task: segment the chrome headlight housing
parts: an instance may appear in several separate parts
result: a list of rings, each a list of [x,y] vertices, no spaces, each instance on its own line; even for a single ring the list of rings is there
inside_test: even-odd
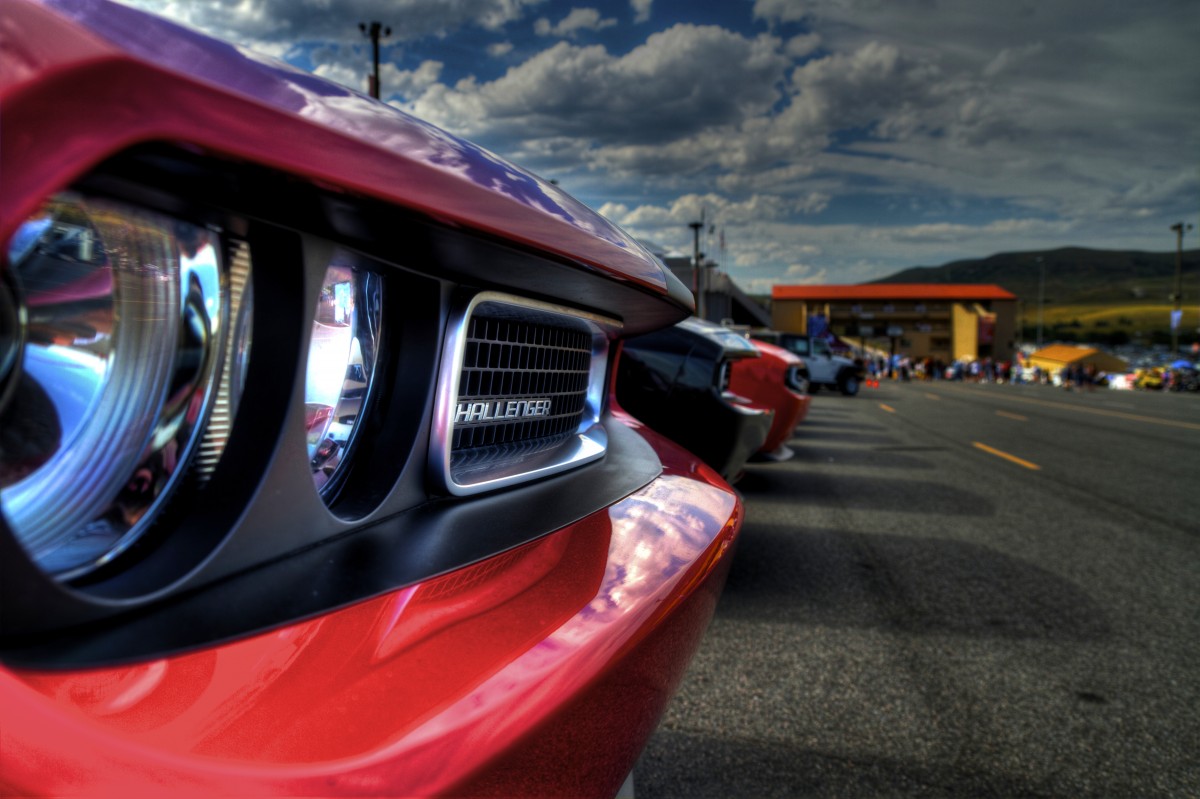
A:
[[[358,259],[348,252],[338,249],[325,273],[313,319],[305,373],[306,445],[315,485],[328,500],[332,496],[331,483],[340,472],[357,429],[374,381],[375,366],[381,331],[382,276],[361,267]]]
[[[242,264],[234,294],[219,232],[126,204],[65,193],[55,196],[20,226],[7,246],[0,318],[0,503],[6,521],[32,560],[45,572],[63,581],[89,573],[128,548],[148,530],[197,448],[220,449],[221,440],[205,442],[204,430],[215,404],[224,418],[231,419],[249,352],[250,307],[243,293],[249,258],[227,259]]]

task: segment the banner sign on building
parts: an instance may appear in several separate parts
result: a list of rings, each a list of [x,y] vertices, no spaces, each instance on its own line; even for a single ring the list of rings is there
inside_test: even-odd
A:
[[[995,333],[995,317],[980,316],[978,323],[978,341],[980,345],[989,345],[994,343]]]

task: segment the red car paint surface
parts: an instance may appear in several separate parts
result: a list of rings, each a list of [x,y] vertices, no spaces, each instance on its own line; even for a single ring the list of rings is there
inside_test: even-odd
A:
[[[628,417],[621,417],[655,447],[665,467],[661,477],[612,507],[541,539],[494,558],[335,612],[236,642],[143,663],[78,672],[0,671],[2,782],[7,795],[202,796],[215,795],[613,795],[646,742],[709,621],[726,574],[742,513],[739,499],[713,471]],[[554,765],[568,759],[582,766],[568,770]]]
[[[21,669],[0,665],[0,795],[172,796],[531,795],[612,796],[628,774],[679,680],[711,616],[730,562],[743,508],[736,495],[716,473],[670,442],[617,411],[610,422],[636,430],[663,463],[661,475],[607,508],[496,556],[303,621],[172,655],[97,669]],[[393,113],[357,95],[307,96],[300,75],[290,89],[304,101],[300,111],[273,97],[190,77],[133,54],[38,3],[6,0],[0,20],[0,103],[5,115],[0,130],[0,243],[45,199],[107,157],[139,142],[162,141],[275,169],[331,188],[378,198],[440,220],[571,259],[605,279],[637,284],[650,294],[667,294],[661,265],[625,235],[551,186],[526,176],[532,195],[516,198],[482,179],[482,169],[516,169],[470,150],[484,164],[455,161],[458,145],[419,121],[399,122]],[[63,1],[84,14],[95,4]]]
[[[785,375],[790,367],[803,365],[803,360],[786,349],[765,342],[751,340],[760,354],[759,358],[743,359],[732,364],[729,389],[734,394],[748,399],[756,406],[775,410],[775,417],[767,438],[760,450],[765,453],[773,452],[786,444],[796,427],[807,415],[811,397],[794,391],[785,384]]]

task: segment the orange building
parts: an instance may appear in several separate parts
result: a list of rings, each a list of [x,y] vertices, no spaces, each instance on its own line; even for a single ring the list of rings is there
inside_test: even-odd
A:
[[[1013,359],[1016,348],[1017,320],[1017,296],[999,286],[970,284],[867,284],[859,285],[775,285],[772,291],[772,327],[782,332],[809,333],[811,325],[825,326],[844,340],[856,346],[872,347],[917,358],[930,357],[944,361],[990,357],[1001,361]]]

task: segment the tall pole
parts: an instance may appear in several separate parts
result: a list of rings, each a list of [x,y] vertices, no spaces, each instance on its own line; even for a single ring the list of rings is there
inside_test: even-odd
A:
[[[380,79],[379,75],[380,65],[380,39],[391,35],[391,29],[376,20],[369,23],[359,23],[360,31],[372,41],[372,73],[369,77],[368,90],[371,97],[380,99]]]
[[[699,238],[700,232],[704,225],[703,221],[688,223],[693,232],[694,245],[693,252],[693,287],[696,295],[697,307],[696,313],[701,319],[705,318],[704,288],[701,282],[701,253],[699,247]]]
[[[1037,260],[1039,268],[1038,306],[1037,319],[1037,351],[1043,349],[1043,320],[1044,298],[1044,281],[1045,277],[1044,258],[1038,255]]]
[[[1173,310],[1171,320],[1171,358],[1175,357],[1178,351],[1178,332],[1182,322],[1182,242],[1184,231],[1191,228],[1191,224],[1185,226],[1183,222],[1177,222],[1169,228],[1176,233],[1177,243],[1176,264],[1174,286],[1171,296],[1173,303]]]

